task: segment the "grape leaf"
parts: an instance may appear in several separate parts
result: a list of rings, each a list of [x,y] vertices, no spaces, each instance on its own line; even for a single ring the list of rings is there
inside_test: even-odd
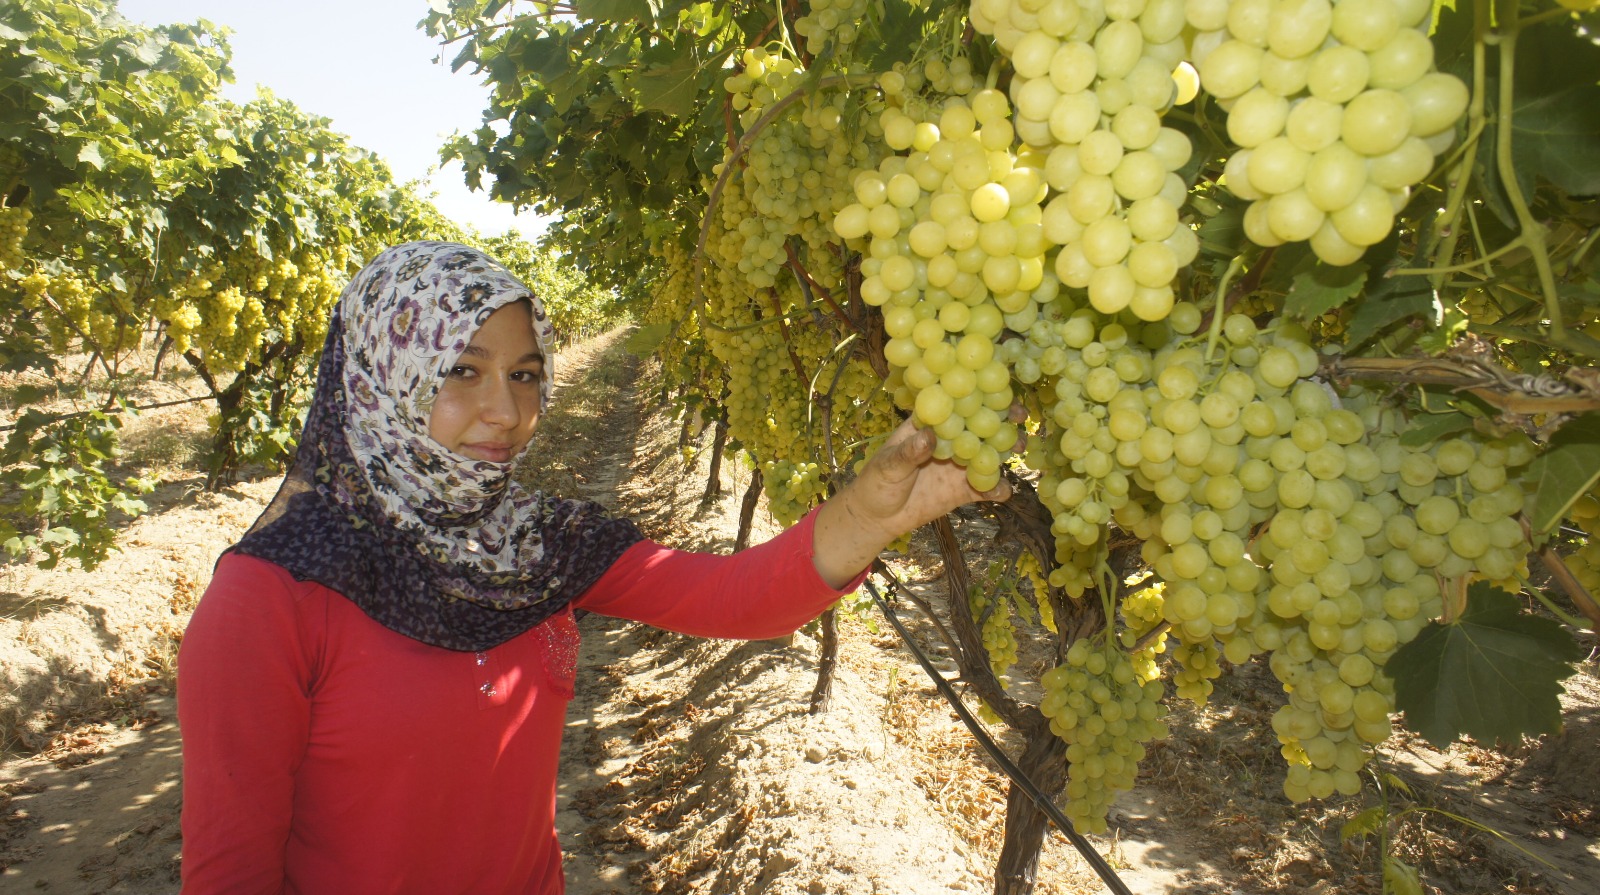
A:
[[[1366,283],[1368,266],[1364,263],[1336,267],[1317,261],[1296,273],[1285,299],[1284,309],[1286,313],[1303,321],[1310,321],[1329,311],[1339,307],[1362,291]]]
[[[1522,613],[1515,597],[1482,581],[1469,589],[1466,609],[1454,623],[1432,622],[1387,661],[1384,672],[1394,680],[1396,708],[1405,713],[1406,724],[1440,749],[1465,734],[1481,742],[1515,742],[1523,736],[1557,732],[1560,728],[1560,681],[1574,673],[1573,663],[1587,654],[1557,621]]]
[[[1396,322],[1415,315],[1432,312],[1435,303],[1432,289],[1426,278],[1419,276],[1388,277],[1380,270],[1373,273],[1368,280],[1368,291],[1364,300],[1356,304],[1346,331],[1349,346],[1357,346]]]
[[[1591,74],[1600,66],[1600,47],[1568,20],[1556,20],[1522,30],[1517,38],[1516,93],[1511,115],[1513,166],[1525,196],[1531,201],[1536,176],[1575,196],[1600,193],[1600,155],[1592,151],[1596,140],[1600,140],[1600,88]],[[1576,73],[1591,73],[1587,78]]]
[[[1233,254],[1245,243],[1243,227],[1244,203],[1224,204],[1220,210],[1201,225],[1197,234],[1200,240],[1208,249],[1227,255]]]
[[[1529,479],[1535,484],[1528,521],[1534,531],[1543,533],[1554,530],[1573,503],[1600,480],[1600,414],[1586,414],[1567,423],[1551,438],[1547,449],[1533,461],[1528,470]]]
[[[1383,859],[1383,880],[1385,890],[1396,895],[1423,895],[1424,891],[1417,870],[1396,856],[1388,853]]]
[[[652,20],[656,11],[656,4],[640,0],[579,0],[574,5],[575,14],[582,20],[589,21],[620,22],[636,22],[647,23]]]
[[[1375,835],[1379,833],[1388,817],[1386,809],[1380,806],[1375,806],[1364,810],[1342,825],[1340,831],[1340,840],[1346,842],[1369,835]]]
[[[666,64],[653,66],[626,79],[639,95],[639,105],[643,108],[659,111],[677,118],[692,118],[699,109],[697,77],[701,68],[690,52],[674,53]]]
[[[105,163],[99,142],[88,142],[79,149],[77,160],[91,165],[98,170],[104,170]]]
[[[1440,438],[1473,427],[1472,417],[1457,411],[1450,411],[1442,413],[1431,413],[1412,419],[1406,430],[1400,436],[1400,443],[1405,446],[1418,447],[1430,444]]]
[[[625,349],[634,356],[645,357],[652,356],[671,333],[673,326],[669,323],[663,323],[638,326],[628,337],[625,342]]]
[[[910,59],[913,52],[922,44],[923,36],[933,17],[940,12],[938,4],[915,4],[902,0],[887,0],[883,5],[883,15],[878,25],[876,39],[858,47],[861,60],[881,71],[889,69],[893,63]]]
[[[1535,172],[1571,195],[1592,195],[1600,192],[1600,154],[1592,150],[1600,139],[1600,85],[1578,84],[1562,91],[1517,104],[1513,114],[1513,149],[1519,181]]]

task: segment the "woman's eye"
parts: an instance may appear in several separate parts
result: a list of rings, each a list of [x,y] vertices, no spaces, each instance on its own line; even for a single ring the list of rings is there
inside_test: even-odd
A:
[[[475,371],[471,367],[464,365],[455,365],[450,368],[447,374],[449,378],[456,379],[462,379],[470,377]]]

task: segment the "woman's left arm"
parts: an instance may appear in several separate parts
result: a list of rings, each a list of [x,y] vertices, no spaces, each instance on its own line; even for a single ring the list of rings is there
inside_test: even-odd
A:
[[[649,541],[633,545],[596,584],[576,600],[574,607],[697,636],[757,639],[786,635],[820,613],[856,580],[883,548],[904,533],[974,499],[1005,500],[1010,487],[1003,483],[989,493],[976,492],[968,485],[963,468],[933,459],[934,433],[916,430],[908,423],[898,429],[853,482],[794,527],[771,541],[730,556],[672,550]]]
[[[902,535],[961,506],[977,500],[1002,501],[1010,498],[1010,486],[1004,479],[990,492],[977,492],[967,482],[965,469],[949,461],[932,459],[937,436],[931,429],[916,429],[909,420],[901,425],[867,464],[859,476],[821,507],[815,520],[813,562],[822,580],[834,588],[841,587],[859,575],[885,547]]]

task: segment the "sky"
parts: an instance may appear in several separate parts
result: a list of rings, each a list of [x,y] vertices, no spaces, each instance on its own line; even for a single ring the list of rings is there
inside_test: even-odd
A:
[[[452,55],[416,26],[428,12],[428,0],[119,0],[118,9],[128,19],[146,24],[195,21],[202,18],[230,28],[235,83],[223,86],[222,96],[240,103],[254,98],[258,83],[310,113],[331,118],[331,128],[386,160],[398,181],[423,180],[441,212],[490,236],[514,229],[531,238],[543,230],[543,221],[529,210],[516,216],[510,205],[489,200],[487,193],[468,190],[458,162],[441,169],[437,150],[453,132],[468,132],[480,126],[489,91],[467,68],[452,74],[447,61]],[[433,62],[443,52],[445,62]]]

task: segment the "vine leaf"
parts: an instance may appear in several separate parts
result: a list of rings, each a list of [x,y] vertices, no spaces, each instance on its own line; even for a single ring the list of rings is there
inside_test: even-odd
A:
[[[1430,413],[1411,420],[1406,430],[1400,436],[1400,444],[1410,447],[1420,447],[1428,445],[1441,438],[1473,427],[1473,419],[1466,414],[1458,411],[1447,411],[1442,413]]]
[[[1292,284],[1285,298],[1284,309],[1286,313],[1303,321],[1310,321],[1342,305],[1360,293],[1366,285],[1368,266],[1364,263],[1342,266],[1335,266],[1316,261],[1295,273]]]
[[[1435,305],[1432,289],[1426,278],[1419,276],[1386,277],[1381,270],[1373,273],[1368,282],[1366,299],[1357,304],[1347,325],[1348,344],[1353,347],[1359,345],[1394,323],[1412,316],[1432,312]]]
[[[1515,106],[1513,122],[1513,144],[1519,181],[1534,171],[1571,195],[1592,195],[1600,192],[1600,157],[1592,149],[1600,140],[1600,85],[1580,84]]]
[[[1529,468],[1529,478],[1535,484],[1528,523],[1535,532],[1546,533],[1554,530],[1574,502],[1600,481],[1600,414],[1586,414],[1566,424],[1551,437],[1548,448],[1533,461]]]
[[[1391,854],[1383,857],[1383,880],[1385,890],[1398,895],[1423,895],[1424,890],[1417,870],[1399,858]]]
[[[77,155],[77,160],[93,166],[97,170],[104,170],[106,163],[101,151],[101,145],[97,142],[88,142],[80,148]]]
[[[1516,57],[1517,82],[1511,120],[1515,175],[1526,196],[1532,197],[1536,176],[1573,195],[1592,195],[1600,191],[1600,159],[1592,150],[1600,135],[1600,88],[1591,77],[1575,77],[1574,72],[1593,72],[1600,63],[1600,47],[1568,21],[1552,21],[1519,33]]]
[[[1396,708],[1405,713],[1407,725],[1440,749],[1465,734],[1481,742],[1515,742],[1523,736],[1557,732],[1560,728],[1560,681],[1574,673],[1573,663],[1586,654],[1557,621],[1523,613],[1514,596],[1483,581],[1470,586],[1465,610],[1454,623],[1430,622],[1414,640],[1397,650],[1385,665],[1385,673],[1394,679]]]
[[[925,32],[940,11],[940,5],[911,3],[906,0],[887,0],[882,5],[883,12],[875,40],[858,47],[862,61],[881,70],[888,70],[894,62],[908,60],[913,49],[921,45]]]
[[[623,22],[651,22],[658,9],[658,4],[639,0],[579,0],[574,5],[575,13],[580,19],[588,21]]]
[[[699,66],[691,52],[679,52],[672,55],[665,64],[653,65],[629,79],[632,87],[638,91],[640,106],[678,118],[692,118],[699,110],[697,99]]]
[[[1225,254],[1231,254],[1244,243],[1243,219],[1245,204],[1241,202],[1236,204],[1228,203],[1201,225],[1197,234],[1203,244]]]
[[[1388,812],[1383,806],[1375,806],[1364,810],[1343,824],[1340,830],[1340,839],[1345,842],[1370,835],[1377,835],[1388,818]]]
[[[654,354],[671,333],[672,324],[668,323],[642,325],[638,327],[625,339],[625,348],[629,353],[639,357],[648,357]]]

